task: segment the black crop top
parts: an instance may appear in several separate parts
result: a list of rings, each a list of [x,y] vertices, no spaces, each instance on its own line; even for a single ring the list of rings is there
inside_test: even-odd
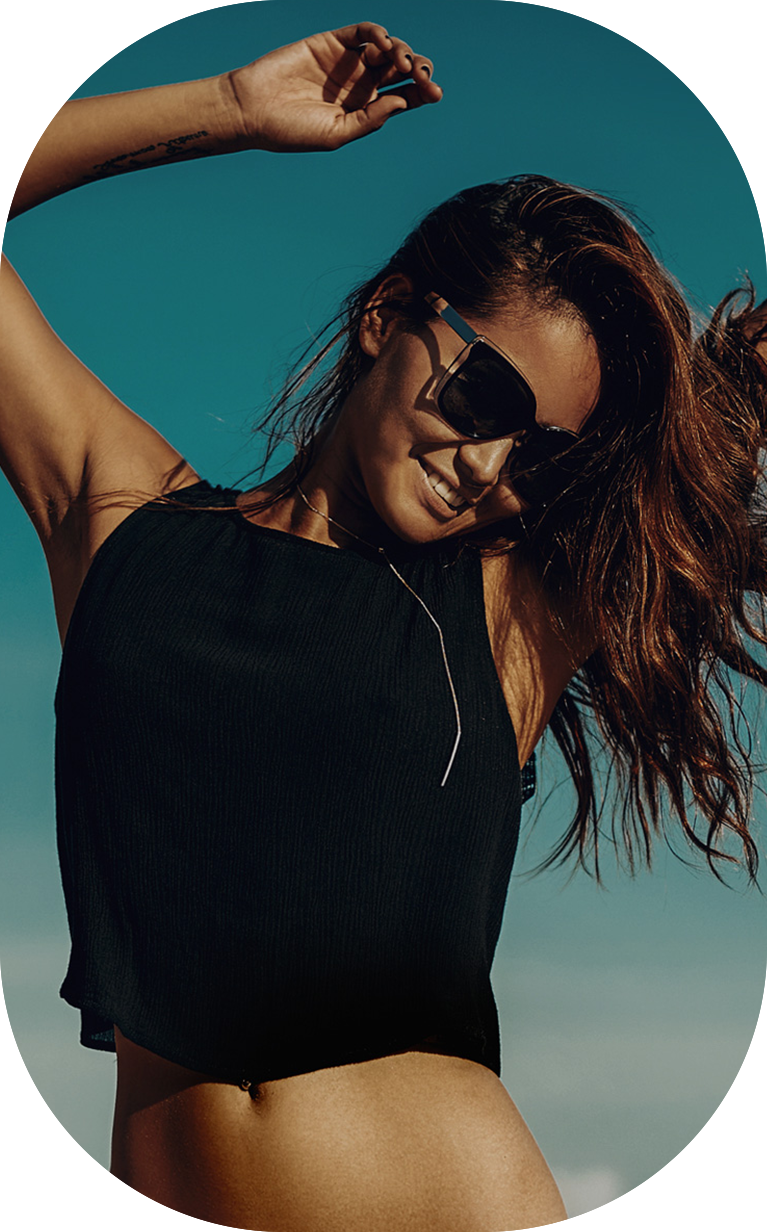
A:
[[[426,1041],[500,1072],[499,1032],[489,976],[517,841],[522,790],[515,738],[491,654],[484,616],[481,562],[475,551],[404,549],[396,567],[441,623],[464,731],[447,783],[440,784],[455,737],[455,716],[435,628],[421,607],[379,556],[325,545],[250,524],[240,512],[160,507],[152,502],[131,513],[99,548],[81,589],[67,634],[56,696],[57,817],[60,858],[73,949],[61,996],[81,1010],[83,1044],[113,1050],[113,1022],[131,1040],[175,1062],[225,1081],[255,1083],[403,1051]],[[181,503],[232,506],[237,493],[202,481],[175,494]]]

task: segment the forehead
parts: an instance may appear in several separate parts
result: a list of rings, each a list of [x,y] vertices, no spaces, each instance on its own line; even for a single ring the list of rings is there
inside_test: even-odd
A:
[[[496,315],[481,322],[471,322],[477,331],[484,334],[502,350],[519,368],[530,384],[536,396],[538,422],[578,431],[596,403],[600,387],[600,364],[596,343],[582,319],[574,313],[532,310]]]

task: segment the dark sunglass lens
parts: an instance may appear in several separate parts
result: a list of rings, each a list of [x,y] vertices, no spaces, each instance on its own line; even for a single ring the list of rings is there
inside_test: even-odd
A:
[[[478,342],[472,349],[457,371],[447,382],[440,395],[440,410],[447,422],[463,435],[478,439],[489,439],[506,436],[530,427],[534,421],[535,400],[530,388],[514,368],[491,348]]]
[[[578,453],[574,448],[578,440],[574,433],[562,429],[539,427],[532,431],[521,447],[513,452],[510,479],[517,493],[531,506],[543,507],[563,493],[572,481],[579,468]]]

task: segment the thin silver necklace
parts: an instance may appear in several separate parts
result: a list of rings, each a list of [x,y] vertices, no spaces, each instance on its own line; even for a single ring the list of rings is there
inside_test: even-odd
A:
[[[440,786],[444,787],[453,765],[462,733],[460,713],[456,692],[449,666],[442,630],[438,622],[419,595],[413,590],[391,562],[384,548],[372,544],[362,537],[347,528],[330,516],[311,504],[297,479],[296,481],[297,490],[307,508],[329,523],[363,544],[371,550],[381,555],[395,576],[418,602],[436,629],[438,635],[446,675],[455,712],[457,730],[454,745]]]

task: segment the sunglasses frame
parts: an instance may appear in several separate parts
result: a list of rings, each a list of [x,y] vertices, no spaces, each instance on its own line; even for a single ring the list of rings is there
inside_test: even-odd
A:
[[[441,297],[432,292],[425,297],[427,303],[467,345],[459,353],[440,378],[433,395],[441,416],[450,427],[472,440],[486,440],[501,439],[516,432],[532,430],[535,426],[535,415],[537,404],[534,392],[526,378],[519,368],[493,341],[483,334],[478,334],[445,300],[443,309],[437,306]],[[468,360],[477,344],[481,344],[493,351],[514,374],[514,379],[528,391],[530,407],[530,422],[523,427],[500,433],[493,436],[482,436],[465,433],[450,423],[449,418],[444,415],[441,404],[441,395]]]
[[[516,477],[525,473],[524,461],[528,446],[543,445],[546,456],[545,462],[535,464],[531,471],[543,467],[557,468],[557,458],[566,453],[580,438],[579,434],[568,429],[551,425],[540,425],[535,419],[537,404],[534,392],[524,374],[502,349],[485,335],[479,334],[437,293],[431,292],[424,297],[426,302],[466,344],[440,378],[433,395],[437,411],[447,426],[466,439],[479,442],[502,439],[522,431],[526,438],[512,451],[509,477],[515,477],[515,487],[529,503],[543,507],[550,502],[542,499],[534,491],[534,481],[529,489],[526,480],[523,488]],[[456,426],[444,412],[441,403],[441,395],[469,358],[472,350],[480,342],[497,354],[513,372],[515,380],[522,383],[529,392],[532,410],[531,422],[526,426],[492,436],[468,434]],[[567,439],[562,448],[550,450],[554,435]],[[440,301],[444,304],[443,308],[437,307]]]

